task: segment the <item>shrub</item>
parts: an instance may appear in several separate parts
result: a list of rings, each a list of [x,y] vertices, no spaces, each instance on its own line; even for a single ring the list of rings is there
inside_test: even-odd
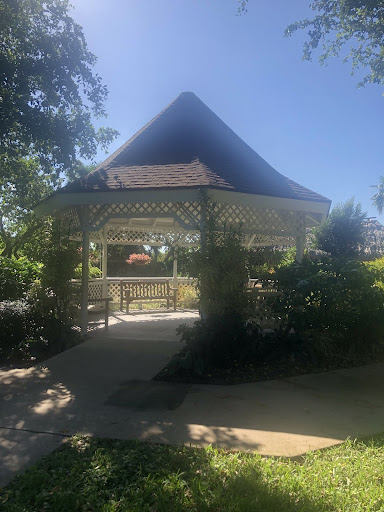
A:
[[[186,343],[185,349],[173,361],[174,369],[182,368],[199,374],[203,373],[211,368],[228,368],[232,367],[235,361],[242,361],[249,355],[253,338],[248,330],[248,327],[241,315],[209,315],[206,319],[196,321],[192,327],[185,324],[180,326],[177,331],[182,336],[182,340]]]
[[[365,224],[366,212],[363,211],[360,203],[355,205],[353,198],[343,203],[337,204],[332,210],[324,224],[314,230],[315,244],[316,248],[326,252],[331,253],[333,257],[344,257],[349,258],[358,256],[365,242]]]
[[[40,343],[44,345],[44,341],[41,336],[42,332],[41,319],[35,308],[25,300],[17,300],[15,301],[4,301],[0,302],[0,359],[3,363],[9,360],[19,360],[29,355],[31,346]]]
[[[91,279],[100,278],[102,274],[101,270],[97,267],[93,266],[91,262],[89,262],[89,270],[88,275],[89,279]],[[73,275],[75,279],[81,279],[82,277],[82,264],[80,263],[75,269]]]
[[[384,291],[378,286],[378,282],[383,281],[384,273],[382,269],[370,267],[360,262],[326,259],[319,262],[311,261],[306,258],[301,265],[295,263],[276,269],[276,277],[285,295],[272,300],[275,313],[281,318],[286,331],[293,329],[296,334],[313,341],[328,339],[333,347],[334,356],[340,356],[347,360],[358,360],[361,356],[374,354],[378,350],[382,350],[384,339]]]
[[[45,309],[41,307],[41,302],[34,297],[34,303],[29,302],[25,299],[13,301],[0,301],[0,364],[17,363],[23,361],[30,361],[32,357],[40,359],[51,356],[75,345],[80,342],[80,335],[69,326],[58,319],[49,308]]]
[[[178,331],[181,336],[181,340],[186,342],[186,346],[182,354],[174,359],[173,365],[175,370],[179,367],[192,370],[199,373],[210,367],[227,367],[232,366],[235,359],[242,358],[248,350],[249,337],[247,333],[247,321],[249,314],[250,297],[247,292],[248,274],[248,250],[244,248],[242,235],[239,229],[219,226],[215,211],[215,205],[206,197],[203,202],[203,207],[207,215],[203,236],[204,240],[201,247],[189,253],[185,262],[189,275],[197,280],[197,287],[199,303],[199,308],[202,314],[202,320],[196,321],[193,327],[181,326]]]
[[[48,231],[42,252],[43,270],[41,278],[41,289],[35,290],[36,298],[35,298],[44,317],[49,318],[54,317],[59,321],[60,325],[68,326],[72,325],[75,312],[74,295],[74,289],[71,279],[79,262],[80,256],[75,243],[70,240],[63,226],[59,220],[55,220]]]
[[[198,301],[197,293],[196,288],[194,284],[191,284],[186,286],[179,286],[178,293],[178,301],[186,308],[194,309],[197,307]]]
[[[24,257],[18,259],[14,258],[9,258],[0,256],[0,300],[11,300],[23,298],[33,282],[41,278],[42,264],[31,261]]]

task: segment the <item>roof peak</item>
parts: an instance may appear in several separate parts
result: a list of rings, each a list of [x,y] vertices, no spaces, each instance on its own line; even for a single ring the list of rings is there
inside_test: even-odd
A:
[[[227,125],[192,91],[184,91],[139,131],[94,170],[78,182],[67,186],[66,190],[94,190],[98,189],[111,190],[122,190],[205,186],[252,194],[286,198],[319,201],[330,201],[325,198],[293,182],[278,172],[247,144]]]

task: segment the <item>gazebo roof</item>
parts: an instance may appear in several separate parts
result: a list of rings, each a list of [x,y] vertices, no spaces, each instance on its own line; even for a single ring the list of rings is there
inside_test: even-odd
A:
[[[328,199],[300,185],[280,174],[238,136],[192,92],[184,92],[100,165],[84,177],[65,186],[56,193],[112,192],[205,188],[315,202],[330,203]]]

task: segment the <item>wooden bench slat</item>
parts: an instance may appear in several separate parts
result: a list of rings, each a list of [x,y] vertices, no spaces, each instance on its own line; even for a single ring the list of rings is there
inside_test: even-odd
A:
[[[124,301],[126,301],[126,311],[129,312],[129,304],[135,300],[149,301],[150,300],[167,300],[167,309],[172,301],[174,305],[174,310],[176,310],[177,296],[177,288],[170,287],[169,281],[120,281],[120,309],[123,309]]]

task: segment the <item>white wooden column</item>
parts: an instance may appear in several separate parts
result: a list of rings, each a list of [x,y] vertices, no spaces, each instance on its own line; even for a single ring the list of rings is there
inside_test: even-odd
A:
[[[107,282],[108,272],[107,270],[108,266],[108,238],[107,240],[108,232],[108,228],[106,224],[103,229],[102,252],[101,256],[102,270],[102,280],[103,278],[102,287],[102,297],[107,299],[108,295],[108,280]]]
[[[82,277],[81,300],[81,334],[85,336],[87,334],[88,320],[88,289],[89,257],[89,224],[88,226],[89,215],[88,206],[83,206],[82,219]]]
[[[305,235],[301,235],[296,237],[296,258],[295,258],[298,263],[301,263],[303,258],[305,242]]]
[[[173,254],[173,286],[174,288],[178,287],[177,268],[177,247],[174,247]]]

